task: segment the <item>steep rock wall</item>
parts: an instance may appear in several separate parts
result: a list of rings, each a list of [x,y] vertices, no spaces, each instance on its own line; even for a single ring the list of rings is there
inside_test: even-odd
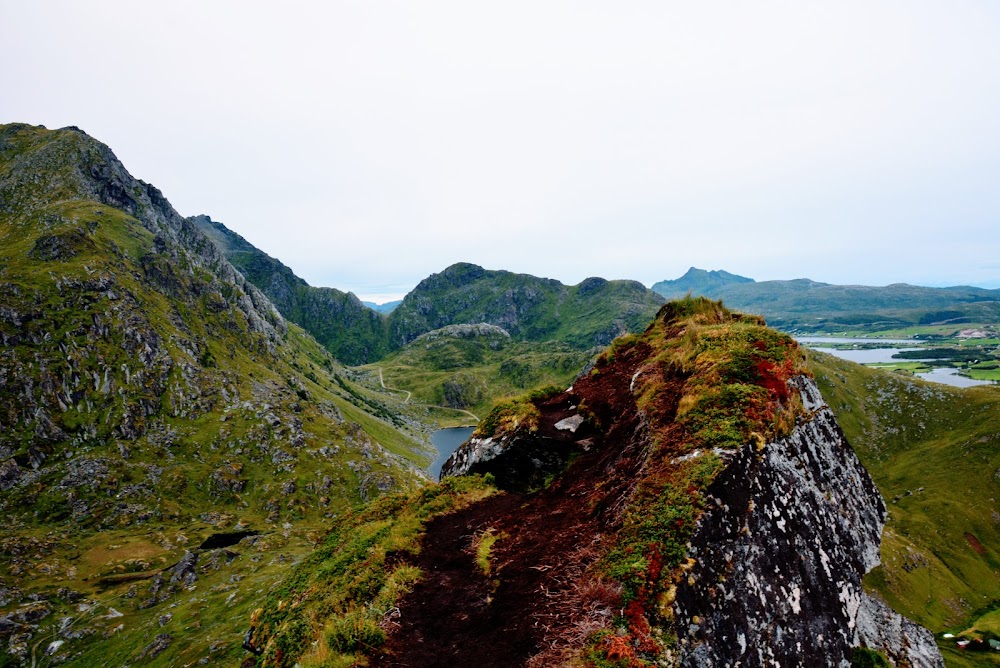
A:
[[[862,575],[879,563],[879,542],[886,515],[884,502],[847,441],[812,380],[800,376],[794,380],[809,414],[789,436],[758,447],[751,443],[729,456],[726,467],[707,491],[712,503],[702,516],[689,545],[690,568],[677,586],[674,613],[682,667],[758,666],[850,666],[853,648],[861,645],[881,651],[898,664],[906,660],[914,668],[944,667],[931,634],[866,595],[861,586]]]
[[[904,618],[862,590],[862,575],[879,564],[880,539],[886,516],[886,506],[812,380],[799,375],[791,380],[792,389],[799,393],[805,412],[790,435],[767,443],[750,443],[737,450],[696,451],[679,458],[717,456],[725,466],[705,492],[709,502],[688,545],[687,561],[677,579],[671,612],[679,647],[666,664],[689,668],[827,666],[850,667],[854,648],[862,646],[881,652],[895,665],[916,668],[944,668],[931,632]],[[565,458],[554,455],[562,448],[583,448],[578,440],[590,434],[565,431],[547,438],[550,424],[565,415],[550,415],[543,408],[539,434],[503,432],[488,438],[472,438],[457,449],[442,469],[442,476],[490,472],[500,485],[551,475]]]

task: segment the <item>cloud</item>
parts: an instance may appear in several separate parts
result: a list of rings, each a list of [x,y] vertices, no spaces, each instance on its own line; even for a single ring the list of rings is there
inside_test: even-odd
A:
[[[724,268],[761,279],[806,276],[833,282],[956,282],[985,276],[970,269],[996,257],[1000,134],[994,121],[1000,108],[1000,44],[995,37],[1000,12],[989,3],[662,3],[398,3],[143,3],[10,3],[0,30],[5,120],[80,126],[112,147],[134,174],[159,186],[183,214],[210,213],[313,282],[367,294],[406,287],[457,260],[577,281],[592,274],[652,281],[679,275],[690,265]]]

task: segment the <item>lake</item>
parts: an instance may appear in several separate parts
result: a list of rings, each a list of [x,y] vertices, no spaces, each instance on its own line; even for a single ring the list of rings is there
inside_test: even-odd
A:
[[[823,344],[852,343],[875,344],[913,344],[920,341],[915,339],[868,338],[830,337],[805,336],[801,337],[795,337],[796,341],[807,344]]]
[[[862,364],[885,363],[892,363],[900,361],[892,358],[893,354],[901,351],[920,350],[919,346],[914,347],[915,340],[909,339],[879,339],[836,337],[797,337],[796,341],[807,346],[820,349],[843,359]],[[855,344],[860,344],[885,346],[876,348],[841,349],[828,347],[834,344]]]
[[[891,363],[898,363],[911,360],[905,360],[893,359],[893,355],[902,351],[907,351],[920,350],[920,347],[895,347],[872,349],[846,349],[824,348],[816,347],[824,352],[854,362],[862,364]]]
[[[795,339],[800,343],[846,360],[862,364],[897,363],[918,360],[907,360],[893,359],[892,355],[902,351],[921,350],[922,348],[913,346],[914,339],[879,339],[824,337],[803,337]],[[976,380],[959,375],[956,369],[948,367],[933,368],[930,372],[915,374],[920,378],[957,387],[968,387],[993,384],[991,381]],[[868,349],[840,349],[826,346],[836,343],[886,344],[887,347]]]
[[[438,480],[443,465],[450,455],[474,433],[475,427],[457,427],[437,430],[431,434],[431,442],[439,452],[429,468],[431,479]]]
[[[988,381],[972,379],[964,376],[958,375],[957,369],[952,368],[942,367],[933,369],[929,372],[915,374],[923,379],[935,382],[939,382],[958,387],[969,387],[993,384],[992,381]]]

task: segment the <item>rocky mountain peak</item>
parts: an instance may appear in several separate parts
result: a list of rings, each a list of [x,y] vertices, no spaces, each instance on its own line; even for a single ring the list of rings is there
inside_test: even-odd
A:
[[[554,388],[499,404],[444,466],[441,491],[453,489],[480,474],[504,491],[429,520],[419,550],[392,567],[419,569],[422,575],[411,591],[392,603],[399,615],[366,653],[371,666],[475,665],[484,667],[571,665],[685,666],[851,666],[857,658],[879,654],[898,666],[944,667],[931,634],[864,593],[860,578],[877,564],[886,507],[804,366],[804,355],[792,339],[766,327],[761,318],[731,312],[717,301],[690,298],[666,304],[645,332],[620,338],[566,391]],[[279,612],[275,599],[259,612],[250,634],[266,666],[292,665],[277,651],[288,644],[300,612]],[[351,545],[339,540],[327,549],[340,565]],[[343,619],[357,620],[364,598],[346,604]],[[342,618],[335,614],[329,624],[338,629]],[[398,500],[401,509],[421,500]]]

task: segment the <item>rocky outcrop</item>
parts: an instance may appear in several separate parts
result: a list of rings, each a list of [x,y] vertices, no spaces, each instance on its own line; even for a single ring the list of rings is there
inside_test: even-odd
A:
[[[727,457],[726,467],[706,492],[711,504],[702,515],[688,548],[689,566],[675,590],[674,616],[680,647],[680,664],[687,667],[756,666],[850,666],[853,648],[862,645],[883,653],[900,665],[940,668],[944,666],[931,634],[869,597],[862,589],[861,576],[879,563],[879,542],[886,515],[884,501],[852,450],[812,380],[800,376],[793,380],[809,413],[789,436],[761,446],[750,444]]]
[[[543,404],[543,411],[538,423],[530,427],[510,429],[488,436],[474,436],[458,447],[442,466],[440,477],[477,474],[491,474],[501,490],[526,491],[537,489],[548,478],[563,471],[573,453],[586,450],[592,445],[591,435],[593,430],[575,410],[563,394]]]
[[[678,458],[678,462],[707,457],[721,458],[724,466],[704,493],[707,504],[688,543],[686,559],[667,594],[678,647],[666,663],[687,668],[825,666],[850,667],[854,648],[861,646],[882,653],[895,665],[916,668],[944,668],[931,632],[900,616],[861,588],[864,574],[879,564],[879,547],[887,507],[811,379],[796,375],[788,384],[801,398],[802,413],[790,435],[767,442],[752,442],[737,450],[697,450]],[[572,448],[587,450],[590,425],[566,405],[561,412],[544,405],[535,430],[517,428],[471,439],[459,447],[442,467],[442,476],[489,472],[506,489],[525,490],[524,480],[541,480],[561,470]]]
[[[484,438],[472,437],[453,452],[442,466],[440,475],[442,479],[449,476],[483,474],[490,473],[500,488],[510,490],[530,490],[542,482],[546,477],[562,470],[567,462],[573,446],[565,440],[525,433]]]
[[[450,325],[422,334],[415,339],[416,342],[428,342],[442,337],[463,338],[471,338],[492,337],[510,339],[510,335],[507,331],[500,327],[486,323],[462,324]]]
[[[857,617],[857,639],[863,647],[876,648],[880,651],[897,666],[909,664],[910,668],[943,668],[943,661],[933,636],[928,629],[918,625],[891,609],[880,599],[870,594],[864,593]]]

